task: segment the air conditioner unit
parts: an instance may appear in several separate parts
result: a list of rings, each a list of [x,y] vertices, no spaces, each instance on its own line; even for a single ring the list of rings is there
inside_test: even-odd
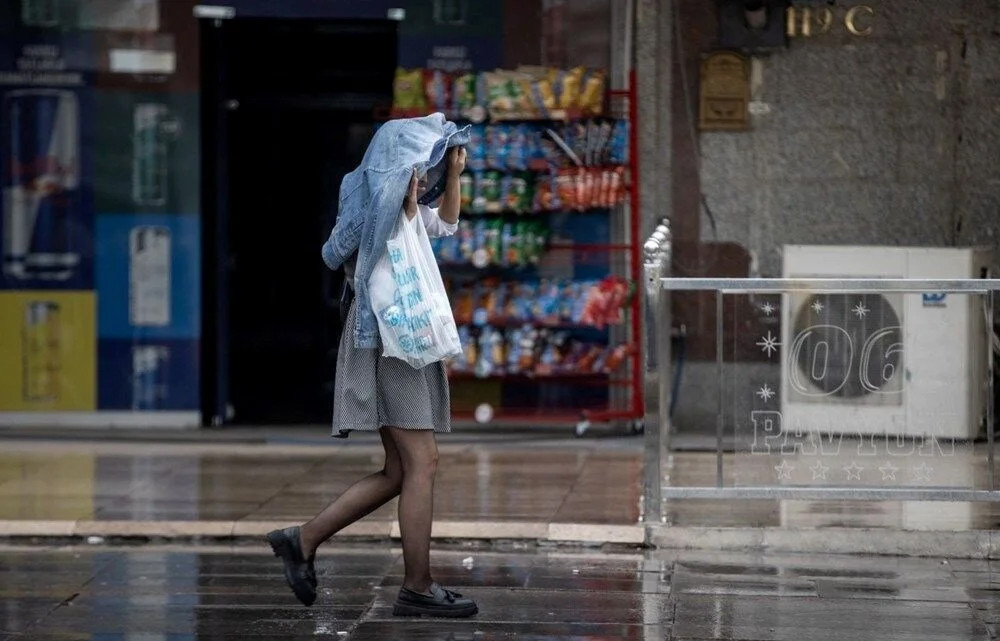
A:
[[[785,425],[797,431],[858,434],[933,435],[944,438],[971,439],[978,435],[985,415],[988,345],[981,295],[874,293],[851,294],[786,293],[782,300],[782,417]],[[925,279],[982,278],[988,274],[993,256],[989,251],[976,249],[785,245],[783,275],[787,278],[902,278]]]

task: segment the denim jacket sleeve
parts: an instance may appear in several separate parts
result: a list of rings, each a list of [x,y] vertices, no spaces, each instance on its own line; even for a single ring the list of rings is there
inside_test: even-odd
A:
[[[365,178],[363,172],[353,172],[344,177],[341,187],[338,205],[339,209],[336,223],[328,239],[322,247],[321,255],[325,263],[331,270],[335,270],[353,254],[359,248],[363,227],[364,217],[361,205],[358,201]]]
[[[334,227],[329,238],[322,247],[322,257],[325,263],[331,270],[335,270],[351,256],[359,247],[364,222],[360,219],[356,218],[352,220],[339,221]]]

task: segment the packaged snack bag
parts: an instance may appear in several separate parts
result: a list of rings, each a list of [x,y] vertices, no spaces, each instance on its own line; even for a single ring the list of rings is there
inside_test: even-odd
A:
[[[487,168],[487,157],[486,126],[477,123],[470,128],[470,142],[467,148],[467,165],[470,170],[475,171],[480,171]]]
[[[600,358],[604,350],[601,346],[595,345],[588,345],[583,355],[579,360],[575,369],[575,371],[584,372],[594,372],[594,365],[598,358]]]
[[[611,190],[611,182],[614,172],[610,169],[601,169],[601,181],[597,196],[598,207],[610,207],[615,204],[613,194]]]
[[[568,321],[575,324],[581,324],[590,289],[595,285],[594,281],[583,281],[575,284],[572,305]]]
[[[599,126],[599,131],[597,148],[595,160],[595,164],[600,165],[605,165],[610,163],[610,144],[613,127],[611,123],[607,121],[602,121]]]
[[[460,186],[460,207],[463,212],[471,212],[473,203],[474,193],[474,180],[473,176],[467,173],[463,173],[459,178]]]
[[[531,195],[529,191],[528,175],[523,173],[506,175],[503,180],[502,201],[503,209],[519,213],[522,213],[530,209]]]
[[[503,220],[494,220],[487,223],[485,234],[485,239],[483,247],[487,250],[490,264],[499,264],[502,259],[502,238]]]
[[[430,111],[441,112],[447,112],[451,105],[450,95],[451,89],[451,78],[442,71],[425,69],[423,73],[426,101]]]
[[[488,169],[502,169],[506,167],[507,144],[507,130],[505,126],[494,124],[488,125],[485,129],[485,164]]]
[[[465,261],[470,261],[473,254],[480,245],[479,239],[482,234],[485,227],[485,221],[479,220],[473,224],[468,221],[461,221],[458,232],[459,242],[460,258]]]
[[[510,288],[508,284],[492,281],[492,295],[487,304],[487,311],[491,322],[498,323],[506,321],[505,311],[507,306],[507,302],[510,295]]]
[[[422,71],[418,69],[410,71],[400,67],[396,70],[393,88],[393,108],[400,111],[413,112],[423,112],[427,110],[427,105],[424,88]]]
[[[506,361],[506,356],[505,352],[506,346],[506,342],[503,333],[498,330],[493,329],[490,338],[490,344],[492,352],[491,358],[495,371],[500,374],[504,373]]]
[[[625,172],[625,167],[619,166],[612,171],[610,191],[612,195],[611,197],[613,204],[618,204],[624,201],[626,195]]]
[[[559,170],[556,176],[556,193],[560,204],[560,208],[565,209],[574,209],[577,204],[577,198],[575,174],[575,170],[571,168],[565,168]]]
[[[517,72],[507,72],[508,84],[508,93],[510,97],[512,106],[510,116],[524,118],[529,118],[534,116],[536,112],[531,95],[531,76],[529,75]]]
[[[438,258],[441,262],[448,263],[457,263],[461,257],[461,253],[459,250],[459,237],[457,234],[452,236],[445,236],[440,239],[441,244],[438,247]],[[462,228],[462,224],[459,222],[459,232]]]
[[[528,137],[528,129],[527,125],[522,124],[510,127],[507,142],[506,167],[510,169],[523,171],[528,169],[529,152]]]
[[[518,364],[518,368],[520,372],[525,373],[533,371],[537,358],[539,346],[539,333],[537,329],[529,327],[525,327],[523,337],[521,343],[522,348]]]
[[[492,331],[490,327],[486,327],[481,329],[477,342],[478,344],[478,357],[475,366],[475,373],[477,377],[485,378],[494,374],[496,370],[496,365],[493,359],[493,352],[491,343]]]
[[[498,212],[502,210],[501,195],[501,184],[502,174],[498,171],[493,170],[484,172],[480,175],[478,196],[482,198],[482,211],[493,212]]]
[[[501,231],[501,237],[500,242],[501,246],[500,257],[500,264],[506,267],[519,264],[518,258],[519,254],[514,241],[515,236],[514,231],[514,225],[508,222],[503,224]]]
[[[603,372],[605,369],[605,364],[610,352],[609,348],[605,348],[601,347],[591,367],[591,372],[596,373]]]
[[[604,363],[604,371],[607,373],[613,373],[620,369],[627,359],[631,352],[630,348],[626,344],[621,344],[614,348],[608,356]]]
[[[595,197],[599,170],[592,168],[585,168],[580,171],[582,187],[579,199],[578,209],[582,211],[588,208],[598,206]]]
[[[473,309],[473,292],[471,288],[467,287],[461,287],[453,297],[453,308],[456,324],[463,325],[471,322]]]
[[[612,134],[610,160],[610,164],[623,165],[628,162],[627,154],[628,144],[628,123],[624,120],[620,120],[615,123]]]
[[[551,114],[557,107],[556,96],[552,86],[552,82],[546,78],[536,80],[531,83],[531,96],[534,107],[539,116],[546,118],[551,118]]]
[[[525,331],[522,327],[510,331],[507,336],[506,371],[509,374],[516,374],[521,373],[520,367],[521,355],[523,349],[522,342],[524,341]]]
[[[476,105],[476,78],[475,74],[463,74],[455,78],[453,82],[453,111],[467,117],[470,109]]]
[[[580,99],[581,85],[585,69],[584,67],[576,67],[567,72],[562,79],[562,87],[559,100],[560,108],[567,110],[579,108],[580,104]]]
[[[525,125],[526,134],[526,152],[528,168],[537,171],[543,171],[548,169],[549,165],[546,159],[543,147],[543,142],[545,138],[544,128],[537,125]]]
[[[538,264],[545,252],[545,248],[548,238],[548,229],[544,224],[540,223],[529,224],[530,231],[528,239],[526,239],[526,252],[528,252],[528,262],[531,264]]]
[[[579,364],[586,354],[588,350],[586,345],[577,340],[573,340],[568,342],[567,348],[562,363],[564,369],[568,372],[576,372],[580,371]]]
[[[474,213],[481,213],[485,211],[486,205],[486,199],[483,192],[484,184],[482,172],[475,172],[473,175],[471,211]]]
[[[579,284],[571,281],[562,283],[559,303],[558,318],[559,322],[563,322],[567,323],[572,321],[573,311],[577,295],[577,291]]]
[[[603,112],[606,80],[604,72],[599,70],[588,73],[583,85],[579,101],[581,110],[585,113],[591,115],[601,115]]]
[[[459,338],[463,348],[463,355],[458,357],[452,361],[450,370],[454,372],[467,372],[471,370],[475,363],[475,340],[467,326],[459,326],[458,330]]]
[[[518,103],[519,90],[508,73],[501,71],[483,73],[486,95],[486,106],[493,117],[501,117],[515,110]]]

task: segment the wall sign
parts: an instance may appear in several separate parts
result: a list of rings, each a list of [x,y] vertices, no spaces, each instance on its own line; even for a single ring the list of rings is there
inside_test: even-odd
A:
[[[854,36],[865,37],[872,35],[874,29],[873,20],[875,13],[873,7],[866,5],[857,5],[846,7],[814,6],[792,6],[786,10],[786,29],[788,37],[810,37],[841,30]]]
[[[748,107],[750,95],[749,84],[749,66],[747,58],[735,52],[723,51],[710,54],[701,63],[700,102],[699,128],[704,131],[715,130],[732,131],[749,129]]]

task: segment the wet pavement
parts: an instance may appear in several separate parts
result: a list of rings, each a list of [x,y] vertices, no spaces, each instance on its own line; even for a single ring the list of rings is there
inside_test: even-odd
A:
[[[80,442],[4,441],[0,453],[0,526],[35,521],[39,534],[85,535],[89,532],[122,535],[150,533],[148,523],[163,523],[167,533],[220,536],[260,534],[275,525],[306,521],[358,479],[382,467],[383,455],[380,444],[363,440],[350,446]],[[576,525],[625,526],[623,542],[641,542],[640,509],[641,483],[641,438],[569,443],[563,440],[477,443],[441,439],[435,498],[436,536],[483,535],[546,539],[550,529]],[[387,537],[395,530],[396,501],[391,501],[348,531],[357,535]],[[94,524],[116,524],[116,530],[102,529]]]
[[[802,640],[938,640],[995,639],[1000,628],[1000,568],[995,563],[957,559],[677,552],[628,553],[520,545],[436,547],[432,559],[434,575],[445,585],[479,600],[480,614],[469,620],[398,619],[391,616],[391,604],[402,578],[402,560],[396,547],[341,545],[324,549],[317,560],[321,594],[312,609],[299,606],[285,585],[277,562],[260,544],[237,547],[152,546],[120,547],[0,548],[0,638],[15,640],[268,638],[275,639],[422,640],[572,639],[577,641],[691,639]]]
[[[1000,558],[1000,503],[890,501],[666,500],[661,524],[641,523],[642,438],[614,437],[578,439],[528,432],[508,436],[457,433],[440,438],[439,480],[436,487],[434,537],[441,539],[499,538],[556,541],[642,543],[646,524],[658,530],[648,539],[659,545],[684,547],[757,548],[832,552],[877,551],[850,538],[834,546],[831,529],[848,529],[886,541],[901,532],[930,534],[900,547],[894,543],[878,548],[890,553],[943,554]],[[357,479],[381,467],[382,451],[375,438],[353,438],[346,443],[300,437],[264,442],[161,442],[76,440],[0,440],[0,537],[55,536],[231,537],[258,536],[274,528],[304,522]],[[669,483],[680,486],[713,484],[716,464],[714,453],[674,452],[664,470]],[[398,535],[393,501],[345,531],[344,535],[385,540]],[[742,462],[727,454],[727,471],[750,477],[774,467],[774,460],[758,457]],[[984,476],[982,455],[964,462],[958,456],[951,465],[976,479]],[[761,540],[764,530],[788,531],[781,545],[772,548]],[[934,532],[950,532],[946,549]],[[744,538],[731,538],[738,529]]]

